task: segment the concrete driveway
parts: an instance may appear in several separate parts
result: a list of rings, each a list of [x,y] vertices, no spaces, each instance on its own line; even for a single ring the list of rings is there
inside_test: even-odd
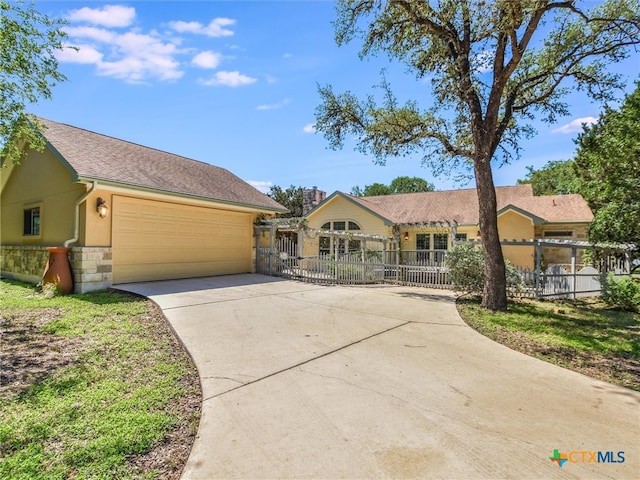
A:
[[[510,350],[478,334],[458,317],[453,296],[446,291],[394,286],[339,287],[311,285],[258,275],[240,275],[116,286],[149,297],[159,305],[192,356],[198,368],[203,388],[203,407],[199,433],[182,477],[186,479],[244,478],[315,479],[432,478],[637,478],[640,471],[640,394],[577,374]],[[568,459],[561,467],[550,459],[556,450]]]

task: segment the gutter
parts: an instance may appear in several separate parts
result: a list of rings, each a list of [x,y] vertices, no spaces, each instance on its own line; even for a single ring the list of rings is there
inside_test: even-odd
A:
[[[75,209],[74,232],[74,237],[65,241],[64,243],[64,247],[69,247],[69,245],[78,241],[79,237],[79,208],[82,203],[95,191],[98,185],[98,181],[93,181],[91,188],[84,194],[75,202]]]

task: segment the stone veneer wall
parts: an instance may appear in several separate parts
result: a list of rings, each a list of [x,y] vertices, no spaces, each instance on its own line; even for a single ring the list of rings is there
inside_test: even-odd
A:
[[[74,292],[81,293],[109,288],[112,284],[112,251],[111,247],[73,247],[70,253],[70,261],[74,278]]]
[[[112,249],[108,247],[72,247],[69,253],[69,259],[74,280],[74,293],[82,293],[109,288],[112,284]],[[0,273],[4,277],[31,283],[39,283],[42,279],[49,254],[45,246],[4,245],[0,246]]]

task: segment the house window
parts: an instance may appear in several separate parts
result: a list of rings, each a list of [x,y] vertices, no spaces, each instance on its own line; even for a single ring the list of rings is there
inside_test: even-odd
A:
[[[429,252],[430,248],[430,234],[416,234],[416,250],[418,250],[416,253],[416,260],[420,262],[424,262],[428,261],[430,256]]]
[[[455,237],[455,240],[458,241],[467,241],[467,233],[457,233]]]
[[[338,254],[360,252],[362,244],[360,240],[347,240],[343,238],[334,238],[327,236],[321,236],[319,239],[319,254],[321,255],[334,253],[337,247]],[[321,227],[322,230],[342,232],[343,231],[350,231],[357,232],[361,231],[361,227],[356,222],[344,220],[346,221],[333,221],[324,223]]]
[[[25,209],[24,214],[23,235],[28,236],[35,236],[40,235],[40,207],[35,207],[33,208]]]
[[[333,224],[333,230],[336,231],[345,231],[346,229],[346,222],[344,221],[334,221]]]
[[[429,250],[430,248],[430,235],[428,234],[416,234],[416,249],[419,250]]]
[[[348,243],[348,249],[349,253],[356,253],[361,251],[361,241],[359,240],[349,240]]]
[[[322,255],[330,254],[331,252],[331,238],[329,237],[323,236],[319,238],[319,254]]]
[[[545,231],[544,233],[544,237],[571,237],[573,236],[573,232],[571,231]]]
[[[448,248],[448,234],[434,234],[433,237],[434,250],[447,250]]]

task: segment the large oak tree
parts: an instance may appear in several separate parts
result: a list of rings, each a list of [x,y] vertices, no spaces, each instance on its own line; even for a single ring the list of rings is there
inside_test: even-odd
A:
[[[59,82],[66,80],[65,76],[58,71],[58,62],[54,53],[64,48],[65,33],[62,29],[66,22],[58,19],[53,19],[37,11],[33,2],[26,3],[21,0],[8,2],[4,0],[0,0],[0,159],[8,158],[17,163],[27,154],[24,145],[40,150],[44,147],[44,140],[38,133],[42,128],[35,117],[27,114],[25,108],[43,98],[52,98],[52,88]]]
[[[570,90],[582,90],[598,101],[611,100],[614,90],[621,87],[621,78],[606,68],[627,56],[629,47],[640,43],[640,7],[637,0],[609,0],[593,8],[594,2],[535,0],[338,0],[335,26],[336,40],[339,46],[358,38],[362,40],[361,57],[383,53],[402,62],[423,86],[431,83],[432,103],[421,108],[414,99],[401,104],[384,75],[380,85],[383,95],[379,101],[373,95],[360,99],[350,92],[335,94],[331,86],[318,87],[322,101],[316,111],[316,129],[324,134],[333,148],[341,148],[346,137],[355,136],[360,150],[373,154],[380,164],[393,157],[418,153],[435,172],[465,165],[473,169],[479,202],[479,222],[486,263],[482,305],[495,311],[507,308],[505,266],[498,234],[492,162],[505,162],[518,157],[520,139],[534,133],[529,121],[537,117],[550,122],[570,112],[563,98]]]

